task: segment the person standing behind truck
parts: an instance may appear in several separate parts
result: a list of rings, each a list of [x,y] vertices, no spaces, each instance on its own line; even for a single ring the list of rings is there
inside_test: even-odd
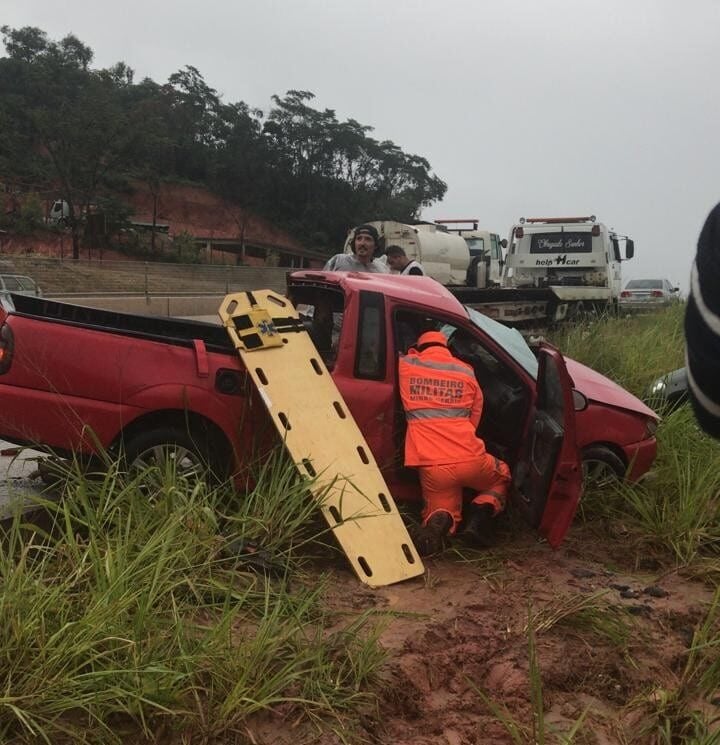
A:
[[[412,260],[408,258],[403,248],[397,245],[391,245],[386,249],[387,263],[390,268],[402,275],[424,276],[425,272],[421,263],[416,260]]]
[[[446,537],[455,533],[463,518],[463,487],[474,490],[475,494],[468,508],[469,514],[463,533],[479,544],[488,544],[493,530],[493,518],[503,511],[511,479],[510,469],[505,463],[487,452],[484,441],[475,435],[482,411],[483,395],[471,366],[453,356],[444,334],[438,331],[427,331],[418,338],[416,346],[400,357],[398,370],[400,393],[406,416],[405,465],[418,468],[424,503],[422,526],[411,533],[420,555],[430,555],[440,550]]]
[[[716,438],[720,438],[720,203],[709,213],[698,239],[697,252],[691,275],[691,285],[685,318],[686,361],[689,395],[697,421],[704,431]]]
[[[324,266],[324,271],[349,271],[383,273],[389,273],[389,270],[385,264],[375,258],[379,250],[379,234],[375,227],[368,224],[357,226],[354,231],[352,245],[352,254],[339,253],[331,257]]]

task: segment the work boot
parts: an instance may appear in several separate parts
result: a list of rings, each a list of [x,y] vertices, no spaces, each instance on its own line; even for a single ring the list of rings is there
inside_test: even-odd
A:
[[[410,530],[410,534],[420,556],[429,556],[440,552],[443,548],[444,540],[452,526],[453,522],[452,516],[448,512],[441,511],[434,513],[425,525],[415,526]]]
[[[463,537],[475,546],[488,548],[494,545],[495,532],[494,515],[494,509],[489,505],[475,505],[473,504],[469,506],[469,516],[464,525],[462,533]]]

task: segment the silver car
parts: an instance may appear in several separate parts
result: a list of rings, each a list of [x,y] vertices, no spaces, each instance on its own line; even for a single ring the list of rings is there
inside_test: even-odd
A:
[[[30,277],[24,275],[10,274],[0,274],[0,293],[5,292],[11,292],[19,294],[38,296],[42,296],[42,292],[34,280]]]
[[[635,279],[629,281],[620,295],[619,302],[619,308],[624,311],[641,310],[653,310],[671,305],[679,301],[679,288],[673,286],[667,279]]]

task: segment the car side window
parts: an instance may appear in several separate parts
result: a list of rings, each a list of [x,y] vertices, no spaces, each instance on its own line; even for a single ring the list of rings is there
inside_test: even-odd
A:
[[[297,310],[315,346],[322,358],[328,370],[332,370],[337,359],[339,340],[342,331],[344,304],[344,297],[340,292],[323,288],[307,287],[293,287],[290,292],[290,298]]]
[[[9,291],[16,291],[22,289],[21,285],[17,278],[10,276],[6,276],[2,279],[4,279],[5,289]]]
[[[557,423],[559,427],[563,427],[564,421],[564,399],[562,385],[557,367],[554,361],[548,358],[541,384],[538,388],[538,407],[546,411],[553,420]]]
[[[360,309],[354,375],[358,378],[378,380],[384,379],[386,375],[386,345],[384,296],[380,293],[363,291],[360,295]]]
[[[23,290],[27,290],[34,291],[36,287],[35,282],[31,278],[22,276],[17,278],[18,282],[20,286]]]

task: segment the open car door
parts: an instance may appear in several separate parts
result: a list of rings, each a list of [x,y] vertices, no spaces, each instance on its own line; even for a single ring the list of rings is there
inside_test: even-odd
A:
[[[544,343],[538,353],[539,365],[535,409],[520,456],[516,464],[513,475],[514,501],[526,518],[555,549],[560,545],[573,519],[582,490],[582,470],[576,437],[572,382],[560,351]]]

